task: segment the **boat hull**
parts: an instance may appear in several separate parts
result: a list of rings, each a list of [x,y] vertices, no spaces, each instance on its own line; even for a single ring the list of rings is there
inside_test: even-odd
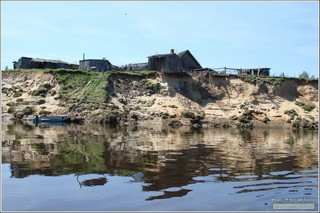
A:
[[[69,117],[67,116],[49,116],[39,117],[35,116],[37,117],[33,120],[36,122],[65,122],[69,120]]]

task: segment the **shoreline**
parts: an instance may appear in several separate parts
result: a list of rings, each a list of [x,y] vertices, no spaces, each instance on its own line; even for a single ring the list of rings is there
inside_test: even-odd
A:
[[[252,130],[257,129],[264,129],[268,130],[277,129],[288,129],[297,130],[301,129],[292,127],[292,124],[281,121],[271,121],[266,124],[258,121],[253,121],[252,126],[248,127],[242,127],[238,124],[234,122],[228,122],[227,118],[224,121],[220,118],[221,122],[210,122],[206,121],[201,125],[195,125],[187,124],[172,126],[160,121],[155,121],[149,120],[138,122],[131,123],[129,122],[119,124],[115,126],[107,124],[96,123],[92,122],[86,122],[81,123],[75,122],[64,122],[64,124],[69,125],[69,124],[74,125],[87,126],[89,125],[102,126],[114,128],[137,127],[138,128],[143,127],[141,128],[148,127],[159,127],[178,128],[190,128],[199,129],[203,128],[205,129],[209,128],[218,129],[248,129]],[[10,114],[6,113],[7,114],[2,114],[2,124],[9,124],[18,123],[32,125],[36,125],[32,121],[31,117],[23,119],[10,119]],[[301,130],[314,131],[318,129],[302,128]],[[57,123],[53,123],[53,125]]]

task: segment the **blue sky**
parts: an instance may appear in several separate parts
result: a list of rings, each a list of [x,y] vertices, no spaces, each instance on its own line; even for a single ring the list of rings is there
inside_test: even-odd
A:
[[[78,1],[66,2],[5,2],[1,1],[1,70],[7,66],[12,69],[12,61],[17,60],[22,56],[26,56],[61,60],[78,63],[84,52],[87,58],[108,58],[111,63],[119,66],[130,63],[139,62],[147,62],[147,56],[159,53],[168,53],[172,48],[177,52],[189,49],[203,67],[215,68],[220,67],[244,68],[255,67],[271,67],[271,75],[278,75],[282,73],[289,76],[298,76],[302,71],[306,71],[311,75],[318,77],[319,61],[319,5],[318,1],[306,2],[195,2],[100,2]]]

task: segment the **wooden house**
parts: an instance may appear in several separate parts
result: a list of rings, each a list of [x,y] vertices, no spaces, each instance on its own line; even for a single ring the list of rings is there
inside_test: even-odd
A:
[[[66,62],[60,60],[56,60],[37,58],[25,57],[21,57],[18,61],[14,61],[13,64],[14,69],[55,69],[59,68],[72,69],[78,69],[79,66],[76,64],[74,64]]]
[[[151,70],[155,70],[160,71],[164,73],[178,73],[182,72],[181,60],[179,56],[176,54],[175,54],[173,48],[170,53],[171,54],[158,54],[151,56],[148,57],[148,69]]]
[[[79,69],[82,70],[89,70],[102,72],[112,70],[112,64],[107,60],[103,58],[104,59],[84,59],[79,61]]]
[[[190,72],[196,69],[201,69],[202,67],[189,50],[186,50],[177,54],[175,54],[173,49],[171,49],[170,54],[158,54],[151,56],[148,57],[148,68],[151,70],[156,70],[160,71],[164,73],[171,73]]]
[[[185,51],[178,53],[179,58],[180,57],[182,65],[182,71],[185,72],[190,72],[197,69],[202,69],[202,66],[200,64],[191,53],[189,50],[185,50]]]

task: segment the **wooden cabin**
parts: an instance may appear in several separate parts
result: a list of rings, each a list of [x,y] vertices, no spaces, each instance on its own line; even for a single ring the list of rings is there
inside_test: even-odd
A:
[[[148,57],[148,68],[151,70],[156,70],[160,71],[164,73],[173,73],[190,72],[196,69],[200,69],[202,68],[200,64],[191,53],[189,50],[186,50],[177,54],[175,53],[173,49],[171,49],[170,54],[158,54],[151,56]]]
[[[191,53],[189,50],[185,50],[185,51],[178,53],[179,58],[180,57],[182,65],[182,71],[185,72],[190,72],[197,69],[202,69],[202,66],[200,64]]]
[[[21,57],[18,61],[14,61],[13,64],[14,69],[55,69],[59,68],[70,69],[78,69],[79,66],[76,64],[74,64],[66,62],[59,60],[46,59],[38,58],[25,57]]]
[[[112,70],[112,64],[107,60],[103,58],[104,59],[84,59],[79,61],[79,69],[82,70],[89,70],[101,72]]]
[[[151,56],[148,57],[148,69],[151,70],[155,70],[160,71],[164,73],[178,73],[182,72],[181,60],[179,56],[176,54],[175,54],[173,48],[170,53],[171,54],[158,54]]]

